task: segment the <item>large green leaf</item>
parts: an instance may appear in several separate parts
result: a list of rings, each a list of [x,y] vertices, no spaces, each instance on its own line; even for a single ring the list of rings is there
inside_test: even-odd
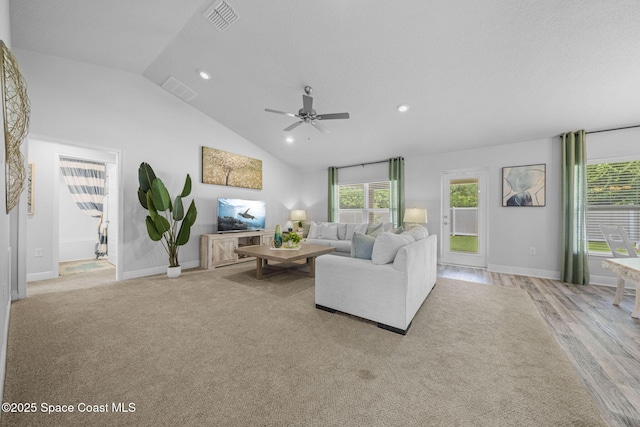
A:
[[[142,206],[146,209],[148,209],[147,199],[146,192],[139,188],[137,193],[138,197],[139,200]]]
[[[164,184],[160,178],[155,178],[151,184],[151,190],[153,203],[157,211],[164,211],[170,208],[171,202],[169,193]]]
[[[153,222],[155,226],[157,231],[161,234],[163,234],[168,231],[170,230],[171,226],[169,222],[164,216],[160,215],[156,215],[153,219]]]
[[[194,200],[192,200],[185,216],[184,221],[184,222],[189,224],[191,226],[195,223],[197,216],[197,211],[196,206]]]
[[[152,192],[147,190],[146,195],[146,200],[147,208],[152,219],[157,215],[157,211],[153,202],[152,197]]]
[[[181,197],[185,197],[189,195],[191,191],[192,185],[191,179],[189,174],[187,174],[184,186],[181,194],[180,195]]]
[[[139,176],[139,181],[140,189],[145,193],[151,188],[151,184],[156,178],[155,174],[153,170],[149,164],[144,162],[140,165],[138,174]]]
[[[150,216],[146,216],[146,225],[148,233],[148,234],[153,241],[158,241],[162,239],[162,234],[158,232],[158,231],[154,223],[154,222]]]
[[[173,205],[173,210],[172,212],[173,216],[173,220],[178,221],[182,220],[184,216],[184,210],[181,196],[177,196]]]
[[[178,233],[176,240],[176,244],[179,245],[183,245],[187,243],[190,237],[190,233],[191,225],[189,225],[186,221],[184,222],[183,222]]]

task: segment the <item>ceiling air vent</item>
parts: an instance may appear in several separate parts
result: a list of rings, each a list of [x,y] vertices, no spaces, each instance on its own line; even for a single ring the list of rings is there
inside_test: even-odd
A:
[[[162,88],[163,88],[181,99],[188,102],[194,99],[197,95],[197,93],[174,77],[170,77],[162,84]]]
[[[240,17],[234,9],[225,1],[215,3],[203,13],[203,16],[209,20],[216,28],[219,32],[223,32],[238,20]]]

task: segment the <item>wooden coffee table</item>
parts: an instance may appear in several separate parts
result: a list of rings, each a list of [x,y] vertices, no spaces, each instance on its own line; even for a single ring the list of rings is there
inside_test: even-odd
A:
[[[248,246],[235,249],[235,253],[239,255],[252,257],[256,257],[256,278],[260,280],[271,275],[287,272],[301,274],[311,277],[315,277],[315,257],[335,251],[335,248],[323,246],[306,244],[301,243],[299,249],[288,249],[282,248],[276,249],[266,245],[256,246]],[[274,261],[281,263],[276,265],[272,265],[267,262]],[[303,264],[294,262],[305,259],[307,261]],[[309,267],[308,273],[299,269]]]

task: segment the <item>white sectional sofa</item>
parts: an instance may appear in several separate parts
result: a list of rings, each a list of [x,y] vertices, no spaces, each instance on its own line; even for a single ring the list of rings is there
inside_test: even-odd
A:
[[[339,311],[377,322],[378,326],[405,335],[416,313],[436,283],[437,273],[437,236],[429,235],[424,227],[420,227],[399,235],[386,232],[375,238],[370,259],[349,257],[321,256],[316,261],[315,299],[316,307],[331,312]],[[354,236],[354,246],[358,242]],[[368,251],[358,251],[364,254]]]
[[[333,254],[346,256],[351,256],[351,240],[355,231],[364,234],[376,235],[384,231],[389,231],[393,228],[391,223],[368,224],[366,223],[344,223],[322,222],[314,222],[309,224],[309,230],[308,235],[304,236],[306,243],[316,245],[333,247],[337,249]]]

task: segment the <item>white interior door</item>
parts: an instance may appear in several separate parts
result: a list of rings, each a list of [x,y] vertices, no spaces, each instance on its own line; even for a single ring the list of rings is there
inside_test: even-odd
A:
[[[442,173],[442,233],[442,255],[441,259],[442,263],[479,267],[487,267],[487,217],[488,197],[486,189],[488,173],[486,169],[451,171]]]

